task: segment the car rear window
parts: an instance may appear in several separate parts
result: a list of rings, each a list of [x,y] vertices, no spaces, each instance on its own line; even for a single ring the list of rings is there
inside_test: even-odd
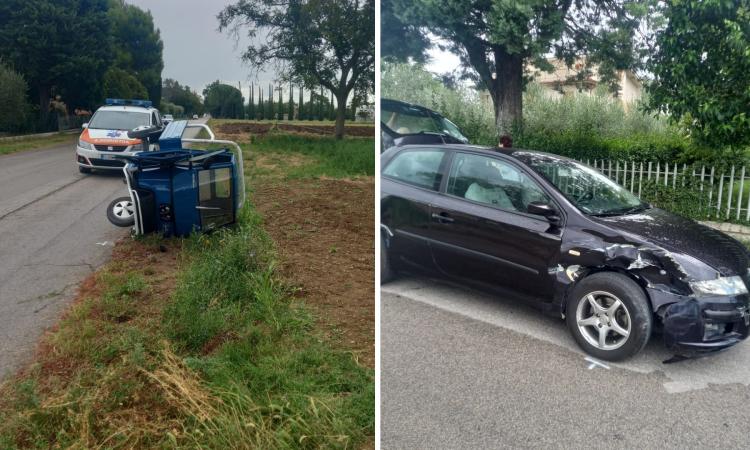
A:
[[[387,165],[383,171],[383,175],[390,178],[410,184],[438,191],[441,179],[440,166],[445,153],[441,150],[431,149],[427,150],[412,150],[403,152],[395,156],[391,162]]]
[[[95,113],[89,124],[89,128],[94,129],[104,129],[131,130],[139,126],[146,125],[150,125],[150,116],[148,112],[120,111],[107,110],[103,111],[100,110]]]

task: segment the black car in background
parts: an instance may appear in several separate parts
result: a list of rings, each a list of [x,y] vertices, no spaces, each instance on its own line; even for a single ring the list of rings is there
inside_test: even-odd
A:
[[[418,270],[433,273],[517,299],[533,301],[549,314],[565,318],[569,329],[580,347],[593,356],[607,360],[620,360],[636,354],[646,345],[653,331],[662,331],[665,344],[681,358],[731,347],[747,337],[749,324],[748,291],[750,256],[745,246],[723,233],[645,203],[595,169],[560,156],[516,149],[489,149],[475,146],[438,144],[396,146],[382,153],[381,214],[381,275],[385,282],[400,271]]]
[[[381,111],[381,152],[391,147],[414,144],[467,144],[469,140],[456,125],[438,113],[434,111],[424,107],[390,99],[380,99]]]

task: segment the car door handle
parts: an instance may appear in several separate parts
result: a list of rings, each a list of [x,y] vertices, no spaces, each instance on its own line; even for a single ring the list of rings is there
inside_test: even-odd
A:
[[[450,217],[447,213],[439,213],[441,214],[436,213],[432,213],[431,217],[439,222],[444,223],[450,223],[454,222],[454,219]]]

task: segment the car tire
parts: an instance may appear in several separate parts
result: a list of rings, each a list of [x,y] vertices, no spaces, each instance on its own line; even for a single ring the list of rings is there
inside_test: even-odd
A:
[[[653,326],[653,316],[648,299],[639,285],[623,274],[612,272],[600,272],[586,277],[577,284],[567,299],[566,320],[569,329],[579,346],[587,353],[602,360],[615,361],[626,359],[640,352],[647,343],[651,335]]]
[[[113,200],[107,207],[107,217],[110,222],[116,226],[121,227],[130,227],[134,225],[135,221],[135,213],[131,197],[127,196],[125,197],[120,197]]]
[[[396,275],[392,267],[384,237],[381,237],[380,249],[381,249],[380,255],[381,283],[382,284],[388,283],[394,279]]]
[[[91,169],[86,167],[80,166],[79,164],[78,168],[79,172],[83,174],[89,174],[91,173]]]

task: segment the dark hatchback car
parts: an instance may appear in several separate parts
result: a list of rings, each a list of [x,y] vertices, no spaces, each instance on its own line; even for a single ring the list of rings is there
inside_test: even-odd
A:
[[[454,123],[433,110],[417,105],[390,99],[380,99],[381,111],[381,152],[395,146],[434,144],[467,144],[469,140]]]
[[[595,169],[560,156],[516,149],[493,149],[464,145],[422,145],[394,147],[382,154],[381,215],[381,276],[385,282],[401,271],[425,271],[517,299],[533,301],[549,314],[565,318],[570,331],[582,349],[600,359],[620,360],[636,354],[646,345],[653,331],[661,331],[666,345],[681,359],[727,348],[747,338],[749,319],[747,286],[750,255],[743,245],[727,235],[645,203]]]

